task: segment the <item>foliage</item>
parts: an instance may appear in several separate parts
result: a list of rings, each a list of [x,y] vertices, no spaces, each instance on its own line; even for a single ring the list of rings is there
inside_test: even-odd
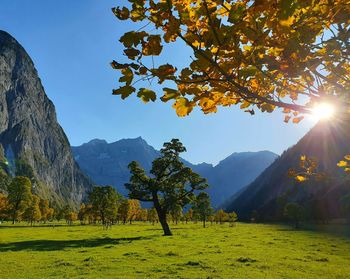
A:
[[[164,235],[172,235],[166,219],[167,214],[176,206],[181,206],[182,208],[193,200],[194,196],[194,191],[206,189],[207,185],[204,179],[183,164],[180,159],[179,154],[187,150],[178,139],[172,139],[171,142],[165,142],[161,151],[161,156],[153,161],[150,172],[152,176],[148,176],[138,163],[134,161],[129,164],[129,168],[131,173],[130,182],[124,185],[129,191],[129,197],[133,199],[137,199],[141,201],[153,202],[154,207],[157,211],[158,217],[164,231]]]
[[[131,223],[132,221],[136,219],[141,209],[140,202],[138,200],[134,199],[129,199],[127,200],[128,204],[128,214],[127,214],[129,222]]]
[[[350,172],[350,155],[346,155],[344,158],[344,160],[339,161],[339,163],[337,165],[342,168],[344,168],[345,173],[346,172]]]
[[[112,92],[124,99],[136,91],[135,83],[139,80],[157,79],[159,84],[172,84],[174,88],[163,87],[164,95],[160,98],[163,102],[174,101],[173,106],[179,116],[187,115],[198,105],[204,113],[216,112],[218,106],[239,105],[241,109],[251,114],[257,109],[263,112],[272,112],[277,107],[284,108],[286,123],[292,118],[294,123],[298,123],[303,117],[299,113],[309,112],[314,104],[325,100],[338,104],[338,114],[345,113],[349,108],[350,101],[349,26],[350,5],[345,0],[288,0],[284,1],[212,0],[197,1],[193,0],[175,0],[153,1],[130,0],[131,6],[114,8],[113,12],[118,19],[144,23],[150,29],[149,33],[143,28],[126,32],[120,39],[129,63],[111,62],[112,67],[119,70],[123,76],[118,81],[125,84]],[[186,45],[193,53],[192,62],[181,69],[169,64],[157,65],[148,63],[148,57],[160,56],[166,46],[173,43]],[[144,102],[153,101],[157,98],[157,94],[149,89],[139,88],[137,94]],[[135,29],[140,27],[135,23]]]
[[[11,183],[8,188],[8,195],[7,199],[8,199],[9,206],[12,216],[13,223],[20,217],[28,206],[28,204],[31,200],[32,197],[31,188],[32,187],[31,182],[27,177],[20,176],[16,176],[18,177],[13,178]]]
[[[111,221],[116,218],[118,209],[118,203],[120,198],[115,189],[111,186],[95,186],[89,196],[89,202],[91,203],[93,211],[101,218],[103,224]]]
[[[28,220],[31,224],[34,222],[38,221],[42,218],[42,214],[40,208],[40,203],[41,201],[39,197],[35,195],[34,194],[31,198],[31,200],[23,215],[24,219]]]
[[[299,167],[297,170],[293,168],[289,169],[288,174],[289,176],[293,178],[298,182],[304,182],[312,178],[316,180],[316,181],[320,181],[326,178],[325,174],[322,172],[318,171],[318,166],[317,159],[315,158],[310,158],[305,155],[301,155],[300,158]]]
[[[221,209],[219,210],[215,213],[214,220],[218,223],[222,224],[228,220],[228,214],[223,210]]]
[[[228,213],[228,221],[230,222],[230,226],[234,226],[235,222],[238,220],[238,216],[236,212],[232,212]]]
[[[198,216],[199,216],[199,218],[203,223],[203,227],[205,227],[205,223],[209,216],[213,211],[210,201],[210,197],[206,192],[202,192],[198,194],[194,202],[193,209],[194,214]]]

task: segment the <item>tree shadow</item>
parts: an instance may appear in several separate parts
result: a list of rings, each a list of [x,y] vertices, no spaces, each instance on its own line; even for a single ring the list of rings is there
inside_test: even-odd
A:
[[[90,239],[68,240],[35,240],[18,242],[6,243],[0,243],[0,252],[13,251],[24,251],[28,250],[37,251],[55,251],[67,249],[86,248],[90,248],[102,246],[107,245],[116,245],[121,244],[126,242],[129,243],[134,241],[141,240],[149,239],[151,237],[127,237],[125,238],[98,238]]]

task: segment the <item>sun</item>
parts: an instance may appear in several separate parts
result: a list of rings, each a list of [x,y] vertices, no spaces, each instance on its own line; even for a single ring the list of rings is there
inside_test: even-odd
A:
[[[332,104],[328,103],[319,103],[315,105],[312,110],[312,115],[315,119],[320,120],[327,120],[332,118],[334,114],[335,110],[334,106]]]

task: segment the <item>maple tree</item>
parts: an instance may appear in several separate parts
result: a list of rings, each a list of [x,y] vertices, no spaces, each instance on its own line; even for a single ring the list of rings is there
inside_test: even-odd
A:
[[[244,111],[254,114],[256,109],[265,112],[271,112],[278,108],[283,108],[286,123],[291,119],[297,124],[315,103],[327,101],[337,105],[338,115],[350,110],[350,68],[349,61],[350,47],[349,38],[350,8],[349,1],[339,0],[205,0],[161,0],[157,1],[129,0],[128,6],[111,9],[119,20],[132,20],[138,28],[137,22],[145,23],[145,27],[125,33],[119,40],[125,46],[124,53],[128,59],[128,63],[111,62],[112,67],[121,71],[119,82],[123,84],[117,89],[113,90],[113,94],[120,95],[124,99],[137,91],[137,96],[145,102],[155,101],[159,94],[147,88],[137,88],[137,82],[154,79],[163,86],[163,92],[160,98],[163,102],[173,101],[173,107],[179,116],[187,116],[197,105],[205,114],[215,112],[219,106],[239,105]],[[166,45],[183,42],[193,52],[192,61],[182,69],[168,63],[157,65],[154,57],[161,56]],[[173,88],[164,86],[171,83]]]

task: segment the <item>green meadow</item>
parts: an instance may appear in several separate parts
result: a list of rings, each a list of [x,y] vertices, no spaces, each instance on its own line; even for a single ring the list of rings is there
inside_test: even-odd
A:
[[[350,278],[350,237],[346,232],[337,233],[337,227],[330,231],[294,230],[287,226],[239,223],[234,227],[229,227],[227,223],[222,225],[216,224],[203,229],[200,223],[172,225],[174,236],[163,238],[161,228],[157,225],[139,223],[130,225],[116,225],[107,230],[100,226],[89,225],[59,226],[40,226],[34,227],[24,226],[0,225],[0,278],[147,278]]]

